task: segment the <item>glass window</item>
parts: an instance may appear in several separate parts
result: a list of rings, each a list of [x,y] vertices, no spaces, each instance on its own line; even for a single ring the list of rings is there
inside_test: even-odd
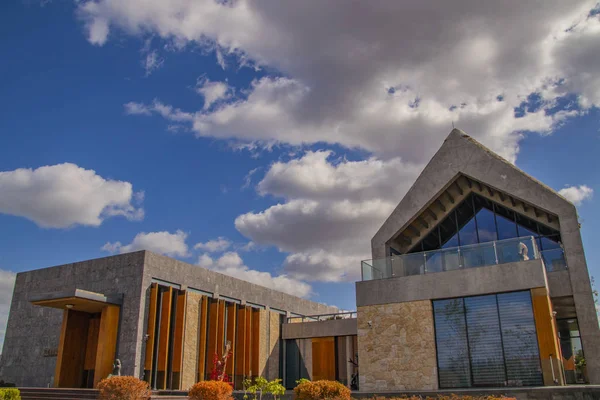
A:
[[[478,243],[477,233],[472,202],[471,196],[470,196],[458,206],[456,208],[456,218],[459,229],[459,238],[460,246],[463,246]]]
[[[482,201],[478,196],[475,202],[477,212],[476,216],[478,232],[480,242],[488,242],[497,240],[496,227],[493,212],[489,209],[485,207],[487,203]]]
[[[440,248],[440,242],[438,228],[436,227],[424,238],[422,242],[423,244],[423,251],[428,251],[438,249]]]
[[[527,386],[543,384],[540,364],[536,330],[531,301],[531,296],[529,291],[497,294],[507,374],[508,386]]]
[[[474,386],[504,386],[506,379],[501,335],[495,294],[487,296],[480,296],[465,298],[468,339],[469,344],[472,374]]]
[[[467,387],[471,386],[469,357],[463,299],[452,299],[448,300],[433,301],[434,310],[438,364],[439,383],[441,388],[452,388]]]
[[[458,236],[457,231],[456,220],[453,212],[451,212],[444,221],[440,224],[439,229],[440,240],[443,248],[456,247],[458,246]]]
[[[440,388],[455,388],[471,386],[524,386],[543,385],[534,319],[529,291],[433,301]]]
[[[520,236],[517,231],[517,227],[515,221],[515,216],[514,212],[504,207],[499,205],[495,205],[496,216],[496,220],[499,240],[506,239],[514,238]]]

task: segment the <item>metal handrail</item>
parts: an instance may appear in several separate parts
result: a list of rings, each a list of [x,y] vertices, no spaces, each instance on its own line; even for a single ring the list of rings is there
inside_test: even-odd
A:
[[[357,311],[351,311],[349,312],[331,313],[327,314],[309,315],[291,316],[286,318],[286,323],[301,322],[314,322],[331,320],[346,319],[352,319],[357,317]]]

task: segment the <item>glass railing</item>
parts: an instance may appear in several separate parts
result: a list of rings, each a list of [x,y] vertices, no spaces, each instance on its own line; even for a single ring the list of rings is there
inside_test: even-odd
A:
[[[311,322],[326,321],[332,320],[349,319],[356,319],[357,315],[356,311],[346,311],[344,312],[334,313],[330,314],[310,315],[305,316],[299,315],[292,316],[287,318],[286,321],[288,323]]]
[[[549,272],[567,268],[561,248],[540,252],[538,250],[537,243],[533,236],[502,240],[452,248],[400,255],[379,259],[361,261],[361,265],[363,281],[424,274],[508,263],[542,258]]]

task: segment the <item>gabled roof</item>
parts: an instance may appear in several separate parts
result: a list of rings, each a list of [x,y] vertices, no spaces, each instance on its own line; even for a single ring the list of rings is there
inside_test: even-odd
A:
[[[431,214],[429,207],[445,193],[452,184],[462,193],[459,182],[467,182],[470,188],[473,182],[477,183],[481,192],[482,185],[488,189],[491,197],[495,191],[509,199],[514,205],[517,200],[525,210],[530,206],[535,210],[535,215],[545,213],[550,223],[552,216],[560,218],[568,217],[577,218],[575,206],[555,191],[519,169],[514,165],[487,148],[459,129],[453,129],[437,152],[427,165],[399,204],[372,239],[373,259],[388,256],[386,246],[421,215]],[[421,216],[419,220],[422,226],[426,224]],[[415,229],[415,224],[410,228]]]

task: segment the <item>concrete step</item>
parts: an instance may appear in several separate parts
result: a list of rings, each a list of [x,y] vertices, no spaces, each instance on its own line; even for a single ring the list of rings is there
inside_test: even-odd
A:
[[[98,397],[98,391],[93,389],[72,389],[50,388],[19,388],[22,400],[96,400]]]

